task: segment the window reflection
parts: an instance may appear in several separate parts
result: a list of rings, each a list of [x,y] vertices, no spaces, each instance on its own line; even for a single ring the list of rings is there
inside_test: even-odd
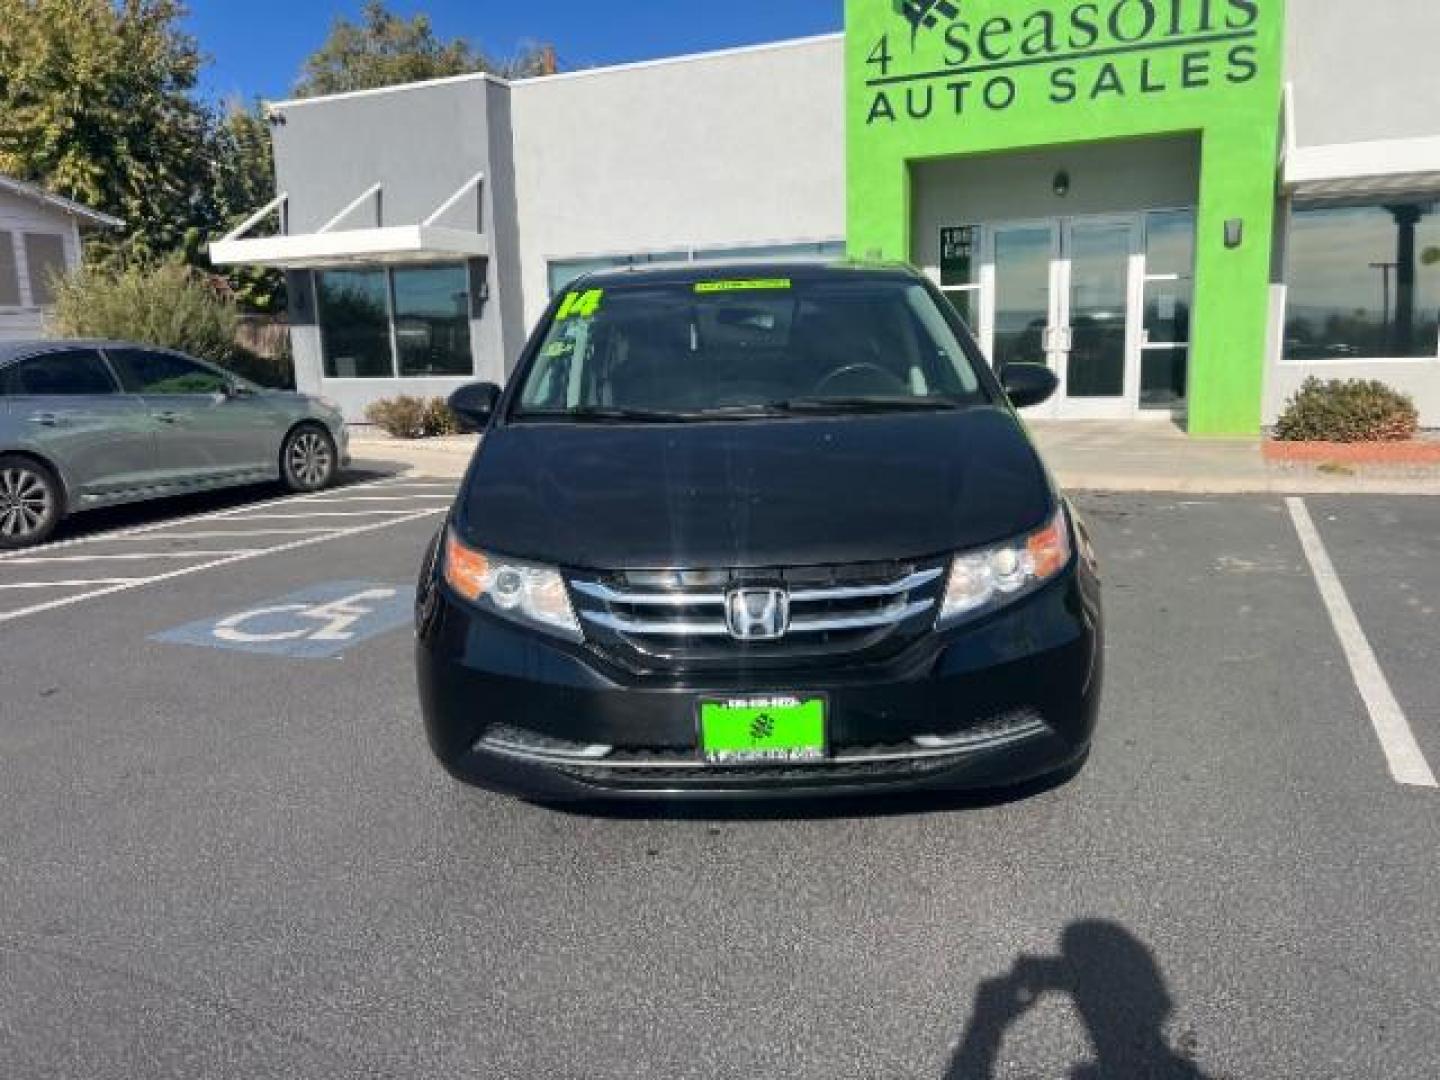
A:
[[[332,378],[390,378],[394,373],[391,354],[389,312],[385,270],[336,270],[317,273],[316,278],[325,375]]]
[[[393,270],[396,344],[399,356],[400,376],[465,376],[473,373],[470,344],[469,295],[466,269],[462,266],[434,266]]]
[[[1440,310],[1440,218],[1432,201],[1299,209],[1293,213],[1288,254],[1288,299],[1285,329],[1285,357],[1293,360],[1369,357],[1397,358],[1437,356]]]

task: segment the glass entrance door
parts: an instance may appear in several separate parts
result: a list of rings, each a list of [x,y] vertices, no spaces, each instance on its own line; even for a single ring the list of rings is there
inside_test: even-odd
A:
[[[1138,342],[1135,316],[1139,250],[1139,221],[1133,217],[1116,218],[1078,218],[1062,223],[1062,257],[1056,271],[1063,368],[1056,368],[1062,383],[1062,415],[1099,418],[1129,415],[1133,411],[1132,362]]]
[[[1055,267],[1060,254],[1060,230],[1057,222],[1030,225],[998,226],[992,230],[989,255],[991,284],[994,305],[989,321],[989,356],[997,371],[1014,362],[1054,365],[1055,333],[1060,318],[1056,305]]]
[[[997,225],[985,229],[981,337],[996,370],[1011,362],[1043,363],[1055,372],[1061,384],[1057,397],[1034,413],[1041,416],[1106,418],[1133,415],[1138,376],[1139,312],[1143,265],[1138,214]]]

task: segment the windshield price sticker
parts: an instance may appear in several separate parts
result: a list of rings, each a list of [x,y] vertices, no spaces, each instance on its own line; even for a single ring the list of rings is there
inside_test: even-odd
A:
[[[600,289],[593,289],[582,292],[573,292],[567,295],[556,314],[556,321],[562,321],[573,317],[592,318],[598,313],[604,298],[604,291]]]
[[[792,279],[784,278],[733,280],[702,282],[695,285],[695,291],[698,295],[742,291],[787,290],[792,287]]]

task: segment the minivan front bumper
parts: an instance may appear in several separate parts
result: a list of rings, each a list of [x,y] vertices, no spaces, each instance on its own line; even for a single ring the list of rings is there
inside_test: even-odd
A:
[[[1085,760],[1096,721],[1102,682],[1102,630],[1098,583],[1082,559],[1025,599],[975,622],[932,635],[882,663],[687,676],[671,672],[636,675],[613,666],[597,651],[505,622],[460,600],[428,567],[418,606],[417,665],[422,705],[429,742],[445,768],[461,781],[539,801],[611,799],[808,797],[867,793],[993,789],[1067,771]],[[766,693],[824,694],[828,702],[830,755],[818,763],[715,766],[702,761],[698,748],[698,701],[706,696]]]

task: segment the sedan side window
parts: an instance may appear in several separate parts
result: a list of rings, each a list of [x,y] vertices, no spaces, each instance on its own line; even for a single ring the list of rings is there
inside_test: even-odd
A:
[[[223,374],[183,357],[171,354],[132,349],[116,349],[108,352],[116,366],[126,390],[131,393],[153,395],[212,394],[225,392],[231,381]]]
[[[112,395],[118,392],[113,377],[98,352],[91,350],[63,350],[47,353],[18,362],[0,371],[0,392],[8,396],[83,396]]]

